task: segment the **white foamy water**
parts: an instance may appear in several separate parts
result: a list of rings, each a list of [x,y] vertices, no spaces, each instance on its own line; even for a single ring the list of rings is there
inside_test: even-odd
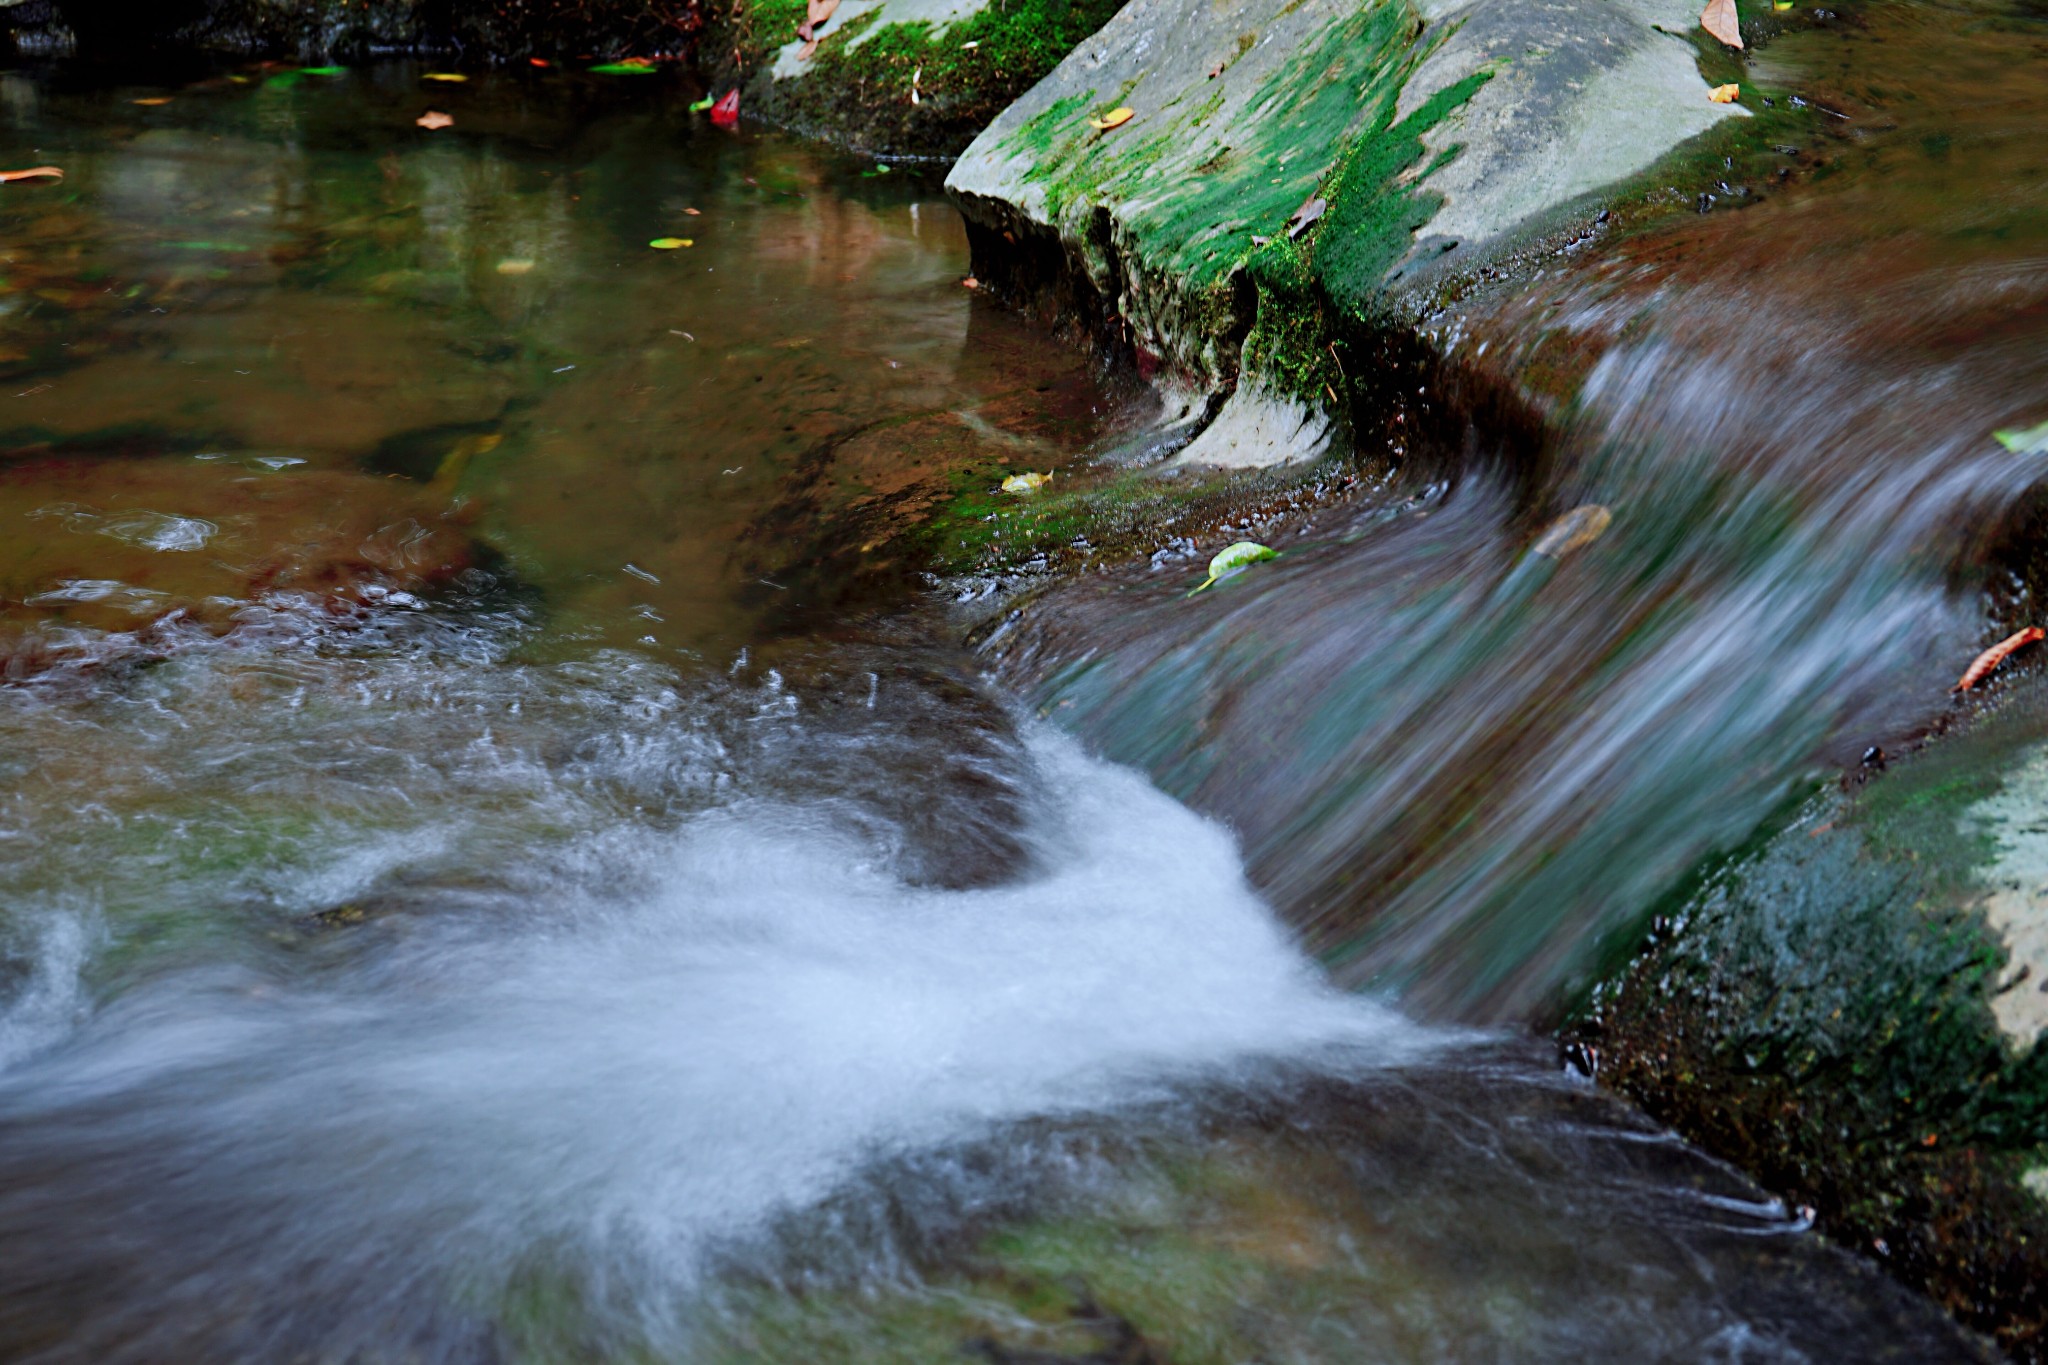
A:
[[[139,1183],[190,1234],[186,1258],[156,1268],[169,1298],[192,1304],[256,1277],[285,1279],[318,1247],[376,1264],[381,1287],[357,1308],[390,1330],[391,1307],[373,1304],[408,1265],[461,1283],[463,1295],[494,1301],[540,1247],[604,1281],[606,1296],[658,1325],[695,1277],[702,1252],[825,1197],[879,1159],[981,1137],[1026,1116],[1117,1108],[1288,1055],[1350,1068],[1414,1059],[1440,1039],[1367,1001],[1329,989],[1245,883],[1230,837],[1133,776],[1046,732],[1029,739],[1028,870],[1005,884],[961,891],[906,885],[836,806],[747,799],[694,816],[673,832],[600,833],[557,868],[544,905],[489,932],[421,933],[333,980],[284,986],[256,972],[211,967],[150,980],[122,994],[69,1040],[0,1077],[0,1109],[22,1130],[55,1131],[105,1167],[82,1193],[106,1206],[106,1181]],[[72,940],[53,934],[49,953],[79,967]],[[46,1017],[53,986],[16,1003]],[[625,895],[576,889],[624,883]]]

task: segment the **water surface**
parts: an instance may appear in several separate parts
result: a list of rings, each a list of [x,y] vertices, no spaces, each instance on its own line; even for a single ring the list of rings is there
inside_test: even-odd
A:
[[[1804,1220],[1510,1038],[1430,1029],[1331,985],[1248,882],[1231,833],[1032,719],[902,611],[921,585],[889,536],[962,478],[1081,462],[1131,411],[1075,358],[973,298],[958,221],[926,184],[772,137],[712,133],[664,81],[614,89],[578,76],[431,88],[400,66],[331,76],[257,69],[178,91],[78,88],[59,75],[6,77],[9,155],[65,165],[63,184],[7,187],[0,631],[0,1355],[20,1361],[1411,1360],[1982,1358],[1934,1312],[1817,1241]],[[412,127],[429,104],[454,113],[451,131]]]

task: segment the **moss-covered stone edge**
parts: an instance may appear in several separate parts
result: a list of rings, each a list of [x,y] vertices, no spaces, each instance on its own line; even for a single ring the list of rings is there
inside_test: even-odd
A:
[[[1987,839],[1961,815],[2000,790],[2013,765],[2048,742],[2048,715],[2038,686],[2024,703],[1996,710],[1854,790],[1828,789],[1801,805],[1786,825],[1704,868],[1660,908],[1636,953],[1570,1009],[1558,1034],[1567,1052],[1605,1084],[1811,1213],[1821,1231],[1942,1304],[1963,1323],[1990,1333],[2015,1360],[2048,1361],[2048,1205],[2024,1181],[2048,1156],[2048,1046],[2018,1051],[2001,1036],[1989,1005],[1994,991],[2013,988],[2004,949],[1982,916]]]
[[[1117,12],[1125,0],[1073,0],[1069,4],[1030,0],[990,6],[940,29],[924,21],[883,23],[886,11],[874,11],[827,29],[801,76],[777,80],[772,73],[780,48],[794,39],[807,10],[804,0],[731,0],[711,10],[698,58],[705,77],[717,90],[743,87],[743,108],[799,132],[886,157],[948,159],[960,152],[984,126]]]

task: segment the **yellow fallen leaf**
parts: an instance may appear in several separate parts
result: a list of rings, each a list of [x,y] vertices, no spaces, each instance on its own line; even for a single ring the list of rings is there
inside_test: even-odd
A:
[[[429,110],[416,120],[416,125],[422,128],[432,130],[444,129],[453,126],[454,122],[453,117],[443,112]]]
[[[1739,50],[1744,47],[1739,30],[1739,17],[1734,0],[1709,0],[1700,17],[1701,26],[1720,42]]]
[[[465,74],[438,72],[436,73],[425,73],[424,79],[441,82],[452,83],[463,83],[469,79]]]
[[[1715,87],[1709,92],[1709,98],[1711,102],[1723,104],[1734,102],[1740,94],[1740,85],[1731,83]]]
[[[651,240],[648,245],[656,250],[673,250],[693,246],[693,239],[689,239],[674,237],[662,237]]]
[[[525,275],[533,271],[537,263],[531,259],[515,258],[499,260],[495,267],[496,273],[509,276]]]
[[[1782,12],[1790,10],[1794,7],[1795,0],[1774,0],[1773,9],[1778,12]]]
[[[1001,491],[1013,494],[1031,494],[1052,481],[1053,473],[1026,472],[1006,477],[1001,484]]]
[[[1100,131],[1116,128],[1129,121],[1134,115],[1135,111],[1129,107],[1120,107],[1111,111],[1099,119],[1089,118],[1089,124]]]

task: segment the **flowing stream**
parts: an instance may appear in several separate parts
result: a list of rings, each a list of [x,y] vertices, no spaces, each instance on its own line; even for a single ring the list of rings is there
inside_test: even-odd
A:
[[[354,72],[239,71],[171,89],[75,86],[63,72],[0,77],[10,157],[67,171],[0,197],[0,439],[0,1359],[43,1362],[1906,1360],[1989,1359],[1934,1310],[1810,1235],[1803,1218],[1568,1073],[1523,1036],[1428,1024],[1332,982],[1247,873],[1237,836],[1129,767],[1080,742],[1036,717],[923,625],[899,531],[965,479],[1074,463],[1144,417],[1144,403],[965,289],[965,234],[933,183],[769,135],[714,133],[663,83],[536,75],[431,87],[401,64]],[[1715,794],[1672,707],[1711,694],[1698,732],[1749,718],[1766,772],[1728,797],[1727,829],[1828,730],[1718,682],[1731,654],[1672,671],[1684,616],[1643,638],[1609,744],[1660,730],[1612,797],[1642,817],[1550,825],[1548,837],[1595,863],[1657,847],[1638,880],[1591,878],[1599,896],[1640,894],[1691,847],[1660,847]],[[1459,563],[1475,589],[1416,592],[1373,668],[1471,634],[1510,553],[1508,496],[1477,479],[1365,517],[1362,538],[1298,556],[1399,595],[1401,565]],[[1883,559],[1814,591],[1902,638],[1945,598]],[[1527,698],[1453,662],[1406,665],[1416,686],[1468,687],[1400,760],[1415,763]],[[1746,558],[1622,508],[1620,527],[1742,579],[1829,525],[1795,519]],[[1852,696],[1882,675],[1852,662],[1769,680],[1764,693]],[[1894,478],[1979,497],[2008,484],[1954,461]],[[1453,838],[1435,852],[1451,885],[1504,876]],[[1561,656],[1589,649],[1563,610],[1527,628]],[[1627,357],[1608,357],[1602,402],[1634,402]],[[1715,485],[1704,463],[1669,496],[1694,507]],[[1880,521],[1845,554],[1900,534]],[[1341,706],[1347,683],[1301,678]]]

